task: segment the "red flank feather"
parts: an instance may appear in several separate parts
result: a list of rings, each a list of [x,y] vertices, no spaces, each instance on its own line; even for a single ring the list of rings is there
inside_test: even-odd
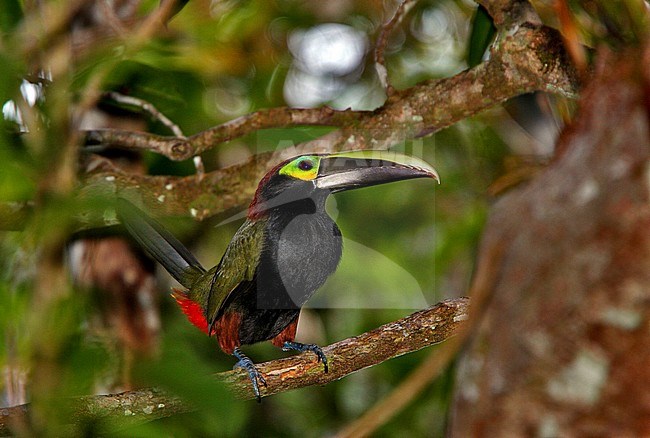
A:
[[[234,312],[226,312],[216,323],[213,333],[215,333],[221,349],[228,354],[233,354],[234,349],[240,346],[239,335],[239,327],[241,323],[241,314]]]
[[[283,348],[285,342],[290,341],[288,342],[292,342],[295,340],[298,322],[298,318],[295,318],[287,327],[274,338],[271,340],[272,344],[279,348]]]
[[[172,296],[181,308],[182,311],[191,323],[205,333],[208,334],[208,324],[204,314],[203,310],[199,304],[189,298],[186,293],[175,288]]]
[[[229,312],[225,314],[217,321],[213,330],[212,334],[216,336],[222,350],[228,354],[232,354],[235,348],[240,346],[238,334],[241,317],[238,313]],[[208,324],[204,314],[203,310],[199,304],[189,298],[185,292],[175,288],[171,296],[175,299],[190,322],[206,334],[208,334]],[[295,335],[295,326],[294,328],[294,337]]]

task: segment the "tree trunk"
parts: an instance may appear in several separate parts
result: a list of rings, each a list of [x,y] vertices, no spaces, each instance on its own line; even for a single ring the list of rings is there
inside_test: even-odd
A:
[[[451,436],[650,436],[650,224],[650,50],[636,49],[617,53],[601,50],[593,80],[584,92],[575,122],[563,132],[558,144],[558,157],[546,170],[526,186],[511,191],[496,202],[491,211],[481,249],[482,256],[499,253],[499,259],[490,264],[494,280],[485,288],[490,297],[485,302],[479,327],[460,364],[450,430]]]

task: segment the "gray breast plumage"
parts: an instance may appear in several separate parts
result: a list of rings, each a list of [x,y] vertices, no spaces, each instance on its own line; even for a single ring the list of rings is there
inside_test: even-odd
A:
[[[286,226],[279,239],[277,265],[279,273],[287,293],[297,305],[303,305],[317,289],[321,287],[330,275],[335,271],[340,260],[342,250],[341,235],[334,222],[327,215],[317,213],[315,214],[304,214],[296,217]]]
[[[341,257],[342,249],[342,241],[339,229],[329,216],[322,211],[311,214],[300,214],[293,217],[275,230],[277,234],[271,239],[263,257],[271,269],[259,272],[258,283],[258,305],[267,305],[272,308],[300,308],[336,269]]]

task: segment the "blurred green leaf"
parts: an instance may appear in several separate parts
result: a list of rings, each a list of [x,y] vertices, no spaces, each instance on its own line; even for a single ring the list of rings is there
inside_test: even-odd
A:
[[[20,97],[19,89],[22,79],[23,72],[18,60],[11,56],[11,54],[0,50],[0,107],[4,105],[7,100]]]
[[[34,181],[31,176],[33,169],[31,169],[23,163],[11,160],[12,156],[9,154],[3,154],[0,150],[0,201],[24,201],[32,199],[35,192],[35,186]],[[9,158],[9,161],[2,160]]]
[[[125,431],[123,436],[154,436],[153,433],[175,436],[206,436],[210,435],[233,436],[240,430],[247,417],[248,408],[253,401],[236,400],[223,383],[216,380],[213,373],[221,370],[216,368],[210,356],[204,357],[198,346],[192,344],[196,330],[186,321],[178,319],[169,326],[165,336],[161,355],[155,360],[140,363],[136,370],[136,376],[143,385],[163,388],[182,399],[195,410],[182,416],[163,420]],[[218,354],[216,345],[212,342],[213,351]]]
[[[476,10],[475,14],[472,21],[471,30],[467,52],[467,63],[470,68],[480,64],[486,51],[489,47],[496,33],[496,28],[493,23],[492,19],[485,8],[480,4]]]
[[[6,34],[11,31],[19,24],[23,17],[21,2],[18,0],[3,0],[2,6],[0,8],[0,32]]]

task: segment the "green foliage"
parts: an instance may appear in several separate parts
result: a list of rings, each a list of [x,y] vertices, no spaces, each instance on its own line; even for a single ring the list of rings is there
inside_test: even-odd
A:
[[[47,85],[45,102],[30,107],[21,101],[19,88],[23,78],[34,78],[12,33],[21,22],[21,1],[7,0],[0,12],[0,30],[8,43],[0,46],[0,105],[12,99],[19,103],[30,133],[19,135],[16,124],[5,122],[0,137],[0,202],[33,200],[37,213],[24,224],[25,232],[0,232],[0,338],[0,366],[18,362],[37,371],[54,370],[55,395],[37,387],[30,394],[46,421],[38,431],[56,435],[166,436],[317,435],[333,434],[395,388],[433,349],[416,353],[361,372],[326,387],[308,388],[267,398],[262,404],[234,400],[211,374],[231,368],[235,360],[219,352],[216,344],[186,322],[166,292],[162,294],[162,339],[159,355],[135,361],[134,384],[166,388],[197,408],[194,412],[126,429],[118,422],[97,422],[71,431],[65,427],[70,413],[55,398],[91,393],[117,373],[121,351],[88,328],[103,312],[85,291],[71,286],[52,292],[52,303],[39,301],[51,296],[36,288],[47,260],[61,263],[68,237],[84,222],[99,223],[110,218],[111,185],[101,194],[50,186],[64,165],[84,163],[85,156],[67,161],[65,147],[69,144],[68,119],[93,83],[99,82],[99,91],[116,91],[149,101],[190,135],[258,109],[284,105],[284,85],[296,61],[288,46],[290,37],[324,22],[347,23],[372,39],[382,15],[370,2],[359,2],[325,11],[319,2],[265,1],[188,2],[176,15],[163,35],[141,43],[117,39],[99,40]],[[473,256],[486,213],[485,189],[501,171],[501,160],[508,151],[497,133],[478,118],[431,137],[396,147],[421,156],[436,166],[443,181],[438,187],[429,181],[411,181],[336,195],[329,207],[347,239],[342,267],[315,298],[301,339],[325,344],[358,334],[405,315],[421,305],[432,304],[443,298],[466,294],[473,267]],[[387,52],[390,76],[397,88],[464,69],[465,27],[473,11],[461,2],[424,2],[420,3],[396,32]],[[381,431],[380,435],[442,436],[452,380],[449,370]],[[220,146],[203,155],[208,170],[255,153],[289,147],[331,132],[332,127],[270,128]],[[381,94],[368,53],[358,71],[342,79],[343,89],[326,102],[357,108],[371,106]],[[194,247],[206,266],[217,263],[239,223],[212,227],[235,211],[226,213],[204,227],[195,226]],[[101,106],[159,134],[169,134],[168,128],[133,108],[104,99]],[[144,158],[150,174],[192,174],[192,162],[174,163],[151,153]],[[286,356],[266,344],[245,349],[256,360]],[[142,1],[141,14],[148,14],[159,4],[158,0]],[[470,44],[483,54],[489,37]],[[406,285],[420,301],[403,299]],[[341,298],[360,298],[351,304]]]
[[[23,16],[22,12],[21,3],[19,0],[5,0],[3,3],[2,8],[0,8],[0,31],[4,37],[15,28],[15,27],[21,20]]]
[[[479,64],[492,41],[496,33],[496,29],[491,18],[483,6],[479,5],[473,18],[468,47],[467,60],[469,67],[473,67]]]
[[[0,147],[0,201],[26,201],[33,198],[35,191],[34,185],[35,181],[33,169],[30,165],[28,158],[22,152],[13,147]]]

